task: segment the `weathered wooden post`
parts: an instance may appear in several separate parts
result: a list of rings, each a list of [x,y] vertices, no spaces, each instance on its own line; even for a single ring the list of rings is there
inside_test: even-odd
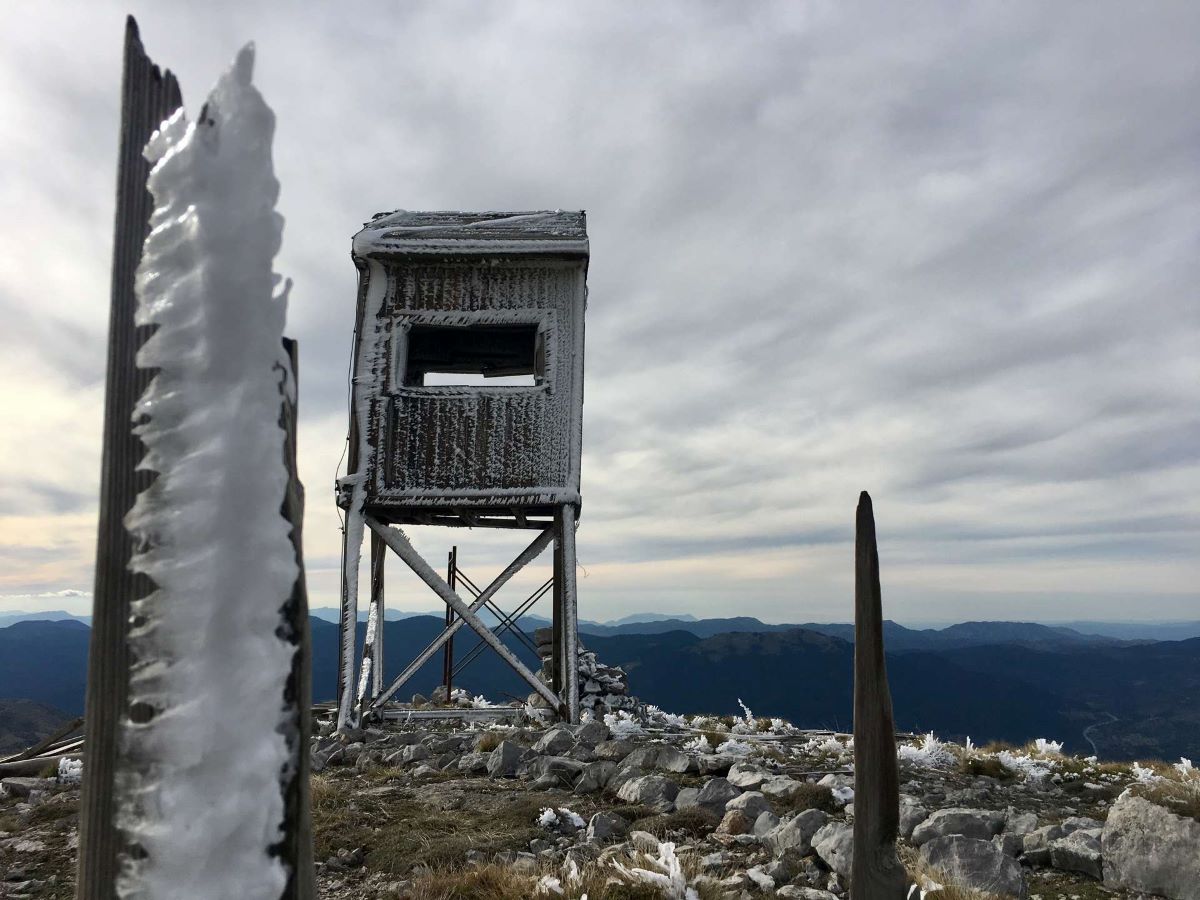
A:
[[[151,135],[182,103],[178,82],[169,70],[160,70],[145,53],[135,19],[129,16],[125,28],[118,166],[97,550],[85,715],[86,750],[81,795],[77,895],[82,900],[112,900],[123,842],[115,822],[116,807],[114,781],[118,767],[120,724],[128,705],[130,655],[127,640],[132,601],[147,596],[154,589],[150,579],[127,568],[135,547],[122,521],[137,496],[153,479],[152,473],[136,468],[145,451],[140,440],[131,430],[132,411],[153,376],[153,371],[136,367],[136,351],[154,329],[133,324],[136,301],[134,283],[154,204],[146,186],[150,165],[141,153]]]
[[[907,875],[896,854],[895,844],[899,823],[899,792],[894,720],[885,663],[878,553],[871,498],[863,491],[857,509],[855,562],[854,735],[855,782],[852,878],[850,885],[851,900],[903,900],[907,887]]]

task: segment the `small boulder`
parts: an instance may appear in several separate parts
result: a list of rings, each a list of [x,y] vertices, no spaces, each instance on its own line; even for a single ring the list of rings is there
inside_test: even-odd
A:
[[[610,729],[603,721],[593,720],[571,727],[576,741],[586,744],[594,749],[600,743],[610,739]]]
[[[770,810],[771,806],[761,792],[749,791],[734,797],[726,803],[726,811],[737,809],[745,813],[755,821],[762,812]]]
[[[694,799],[694,805],[710,811],[717,815],[722,815],[728,803],[742,793],[739,789],[730,784],[725,778],[717,777],[708,780],[699,790]]]
[[[577,742],[569,727],[559,726],[549,730],[534,744],[532,749],[539,754],[546,754],[552,756],[558,756],[563,754],[571,748]]]
[[[1200,900],[1200,821],[1176,815],[1163,807],[1131,794],[1123,794],[1110,810],[1102,832],[1104,881],[1106,885],[1159,894],[1178,900]]]
[[[729,835],[739,835],[751,833],[754,822],[744,811],[734,809],[726,812],[716,830],[716,834]]]
[[[792,800],[808,787],[805,782],[799,781],[787,776],[776,776],[765,781],[759,786],[759,791],[766,797],[773,800],[786,802]]]
[[[820,889],[792,884],[779,887],[775,892],[775,897],[787,900],[838,900],[837,895]]]
[[[1097,829],[1079,829],[1064,837],[1051,841],[1049,848],[1052,868],[1064,871],[1083,873],[1098,880],[1103,878],[1102,864],[1101,831]]]
[[[762,836],[763,843],[776,857],[788,850],[794,850],[802,856],[812,851],[814,836],[829,823],[829,815],[820,810],[806,810],[790,818],[783,821]]]
[[[691,758],[686,754],[672,747],[664,747],[659,750],[653,766],[659,770],[682,774],[688,771],[692,766]]]
[[[838,821],[831,821],[824,825],[812,837],[812,848],[831,870],[843,878],[850,878],[853,860],[853,827]],[[820,812],[812,810],[808,812]]]
[[[724,755],[702,754],[695,758],[696,765],[698,773],[703,776],[719,775],[723,776],[727,774],[734,763],[733,758]]]
[[[586,764],[578,780],[575,785],[574,792],[578,794],[592,793],[601,791],[607,787],[617,769],[617,763],[607,760],[600,760]]]
[[[624,836],[628,830],[628,823],[622,816],[602,811],[594,814],[589,821],[586,832],[586,838],[589,842],[604,843],[617,840]]]
[[[755,822],[752,832],[755,837],[762,838],[780,824],[780,818],[770,810],[760,813]]]
[[[933,839],[947,836],[956,835],[987,841],[1000,832],[1005,822],[1005,813],[977,809],[949,808],[936,811],[916,827],[911,836],[911,842],[918,847]]]
[[[899,835],[906,840],[911,839],[914,829],[928,817],[928,810],[915,799],[902,794],[899,812]]]
[[[630,779],[623,784],[618,792],[618,797],[626,802],[644,805],[657,812],[671,812],[675,807],[674,801],[679,789],[675,782],[663,776],[655,775],[646,775]]]
[[[764,782],[773,777],[771,773],[761,766],[753,763],[739,762],[732,765],[726,778],[733,785],[740,788],[750,790],[757,790]]]
[[[604,740],[595,745],[594,750],[597,759],[617,761],[621,761],[636,748],[631,742],[624,740]]]
[[[502,741],[489,755],[487,765],[487,772],[490,777],[514,777],[519,764],[526,751],[518,745],[509,741]]]
[[[921,846],[921,857],[928,865],[964,886],[1006,897],[1023,899],[1026,895],[1026,888],[1020,863],[1006,855],[992,841],[956,835],[949,835],[930,839]]]

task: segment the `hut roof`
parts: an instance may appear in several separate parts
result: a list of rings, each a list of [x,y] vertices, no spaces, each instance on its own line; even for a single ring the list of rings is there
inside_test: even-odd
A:
[[[356,256],[459,253],[466,254],[545,254],[587,257],[589,252],[585,211],[475,212],[419,212],[398,210],[393,212],[377,214],[353,239],[353,249]]]

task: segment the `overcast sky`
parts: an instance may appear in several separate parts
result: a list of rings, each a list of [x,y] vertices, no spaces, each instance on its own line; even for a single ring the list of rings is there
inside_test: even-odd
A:
[[[378,210],[586,208],[591,240],[582,521],[579,536],[581,616],[602,621],[637,611],[757,616],[769,621],[848,621],[852,615],[853,512],[859,490],[872,491],[880,533],[885,615],[901,621],[1199,617],[1200,488],[1200,3],[436,2],[289,5],[144,2],[10,5],[0,32],[0,422],[0,609],[88,609],[94,552],[123,18],[132,7],[151,57],[177,72],[191,114],[243,42],[257,42],[256,81],[278,118],[274,150],[286,233],[276,269],[294,279],[288,329],[301,343],[301,463],[308,496],[305,536],[311,604],[336,606],[340,535],[331,489],[346,433],[345,393],[356,285],[349,238]],[[521,545],[520,535],[412,529],[435,564],[455,541],[465,570],[484,581]],[[390,604],[432,610],[438,601],[397,565],[389,567]]]

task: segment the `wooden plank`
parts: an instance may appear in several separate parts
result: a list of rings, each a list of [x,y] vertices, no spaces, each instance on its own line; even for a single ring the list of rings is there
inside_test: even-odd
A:
[[[0,763],[12,762],[35,757],[83,725],[84,719],[80,717],[70,721],[27,749],[16,754],[0,759]]]
[[[364,519],[367,526],[380,535],[391,549],[436,593],[519,675],[556,710],[560,707],[560,701],[550,688],[539,680],[500,640],[475,613],[446,583],[419,554],[400,530],[384,526],[369,516]]]
[[[120,758],[120,723],[127,711],[130,663],[127,636],[132,602],[154,590],[150,578],[127,570],[135,547],[122,521],[137,497],[152,481],[151,473],[136,468],[145,450],[130,428],[134,406],[155,373],[136,367],[135,355],[152,329],[133,325],[136,302],[134,283],[153,206],[146,184],[150,166],[141,154],[153,131],[182,104],[179,86],[170,70],[160,71],[145,53],[133,16],[126,19],[115,218],[96,565],[85,710],[88,756],[82,780],[76,897],[82,900],[113,900],[123,842],[117,827],[114,782]]]
[[[899,828],[899,793],[894,721],[883,646],[883,622],[877,545],[871,498],[862,491],[857,511],[855,560],[854,731],[854,849],[850,887],[850,900],[902,900],[906,897],[907,875],[897,856],[895,844]]]
[[[471,604],[469,609],[473,612],[481,608],[518,572],[539,555],[549,543],[552,537],[552,529],[547,529],[531,542],[513,562],[488,585]],[[413,677],[416,673],[465,623],[460,616],[447,628],[401,672],[389,687],[376,698],[373,709],[379,709],[391,698],[400,687]],[[376,526],[382,528],[386,527],[376,522]]]

